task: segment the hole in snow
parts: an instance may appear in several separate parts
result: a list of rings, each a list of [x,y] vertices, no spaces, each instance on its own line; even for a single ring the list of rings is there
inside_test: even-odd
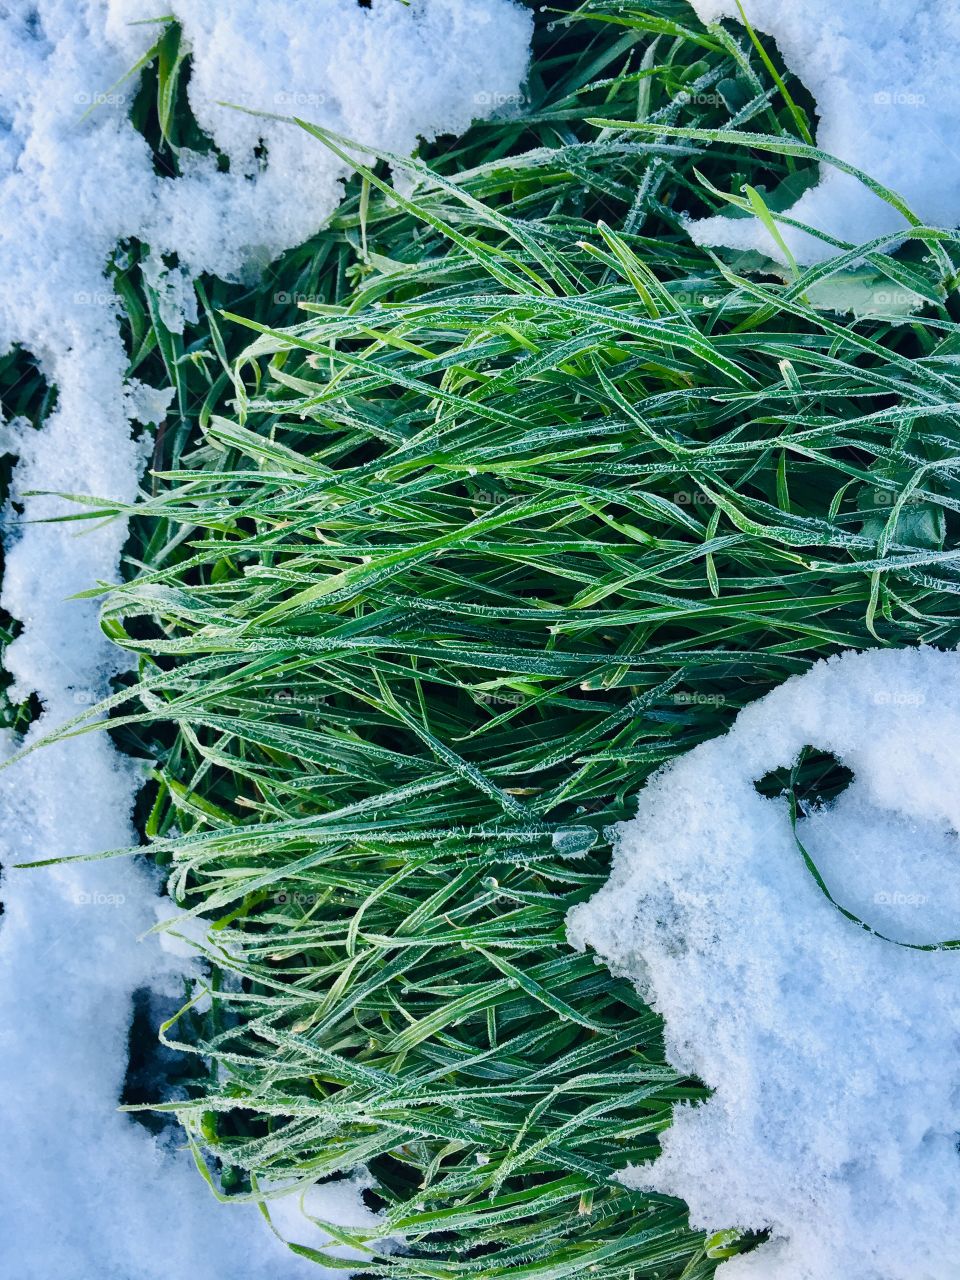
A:
[[[701,128],[756,127],[758,104],[757,83],[770,94],[778,109],[783,103],[774,81],[741,24],[727,18],[722,24],[751,64],[751,71],[733,70],[717,79],[710,75],[707,61],[698,62],[676,73],[664,73],[662,82],[679,106],[679,124]],[[729,159],[706,158],[698,168],[722,190],[741,197],[746,181],[758,190],[768,208],[780,213],[791,207],[805,191],[817,185],[821,177],[820,163],[806,157],[798,158],[787,171],[776,158],[764,166],[763,159],[752,154],[751,163],[732,166]],[[815,97],[784,59],[776,40],[759,28],[755,33],[777,74],[786,85],[796,109],[816,144],[819,120]],[[742,219],[753,220],[752,213],[705,197],[702,190],[689,190],[676,197],[675,208],[697,218],[706,213],[718,214],[734,226]],[[793,119],[789,124],[789,133],[800,138],[800,125]],[[762,264],[754,253],[752,262],[745,254],[743,262],[750,261],[751,270]]]
[[[753,783],[756,789],[763,796],[773,799],[793,793],[796,798],[798,811],[801,815],[836,800],[854,780],[853,772],[834,754],[807,745],[801,751],[792,767],[771,770]]]
[[[836,902],[892,942],[925,947],[960,938],[960,839],[954,829],[940,818],[905,814],[893,802],[890,807],[879,804],[866,786],[854,784],[827,807],[811,806],[797,825],[797,835],[822,876]]]
[[[192,1057],[168,1048],[159,1041],[157,1032],[160,1025],[181,1007],[183,1001],[159,996],[148,988],[139,988],[133,993],[128,1044],[128,1062],[120,1103],[126,1106],[143,1106],[185,1098],[189,1081],[195,1076],[197,1062]],[[157,1136],[172,1130],[183,1137],[174,1115],[146,1110],[130,1113],[130,1118]]]
[[[166,27],[160,41],[165,45],[162,57],[169,66],[178,66],[176,73],[162,82],[159,75],[160,58],[156,58],[142,70],[138,87],[130,105],[129,116],[132,125],[146,140],[150,148],[154,172],[161,177],[180,177],[179,151],[184,150],[205,155],[216,151],[213,141],[197,122],[190,107],[187,91],[193,68],[193,56],[181,47],[182,35],[179,23],[171,22]],[[223,172],[229,168],[226,157],[217,152],[218,167]]]
[[[755,27],[755,33],[779,76],[786,85],[795,105],[804,114],[815,144],[817,140],[820,117],[816,99],[793,65],[789,64],[781,51],[780,43],[770,32]],[[728,18],[721,23],[745,50],[749,50],[751,41],[743,25],[734,19]],[[729,109],[741,109],[746,103],[735,96],[725,103]],[[772,79],[758,64],[758,59],[755,68],[768,89]],[[730,98],[729,81],[721,81],[723,96]],[[742,93],[750,91],[738,82],[736,86]],[[778,103],[782,101],[778,92],[775,99]],[[747,6],[748,14],[751,6]]]
[[[753,785],[766,798],[788,802],[791,793],[796,801],[798,841],[814,863],[835,903],[891,942],[922,946],[960,938],[960,840],[955,830],[939,821],[905,816],[895,805],[881,806],[864,785],[855,785],[854,773],[834,754],[806,745],[792,767],[769,771]]]

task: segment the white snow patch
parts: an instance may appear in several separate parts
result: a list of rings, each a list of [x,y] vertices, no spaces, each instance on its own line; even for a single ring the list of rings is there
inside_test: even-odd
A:
[[[129,814],[136,778],[132,766],[100,735],[47,748],[0,776],[0,855],[5,913],[0,920],[0,1110],[4,1157],[0,1165],[0,1274],[13,1280],[47,1280],[54,1275],[85,1280],[156,1280],[203,1274],[229,1280],[319,1280],[339,1274],[297,1258],[267,1229],[254,1205],[220,1206],[206,1190],[186,1150],[169,1150],[117,1108],[125,1073],[133,991],[142,987],[173,998],[183,993],[183,976],[193,970],[187,951],[169,955],[155,936],[139,939],[155,923],[156,891],[151,875],[128,859],[71,863],[44,870],[11,870],[13,860],[98,851],[130,842]],[[344,1224],[370,1225],[376,1220],[360,1199],[361,1185],[346,1181],[311,1189],[310,1213]],[[284,1237],[321,1249],[329,1238],[302,1215],[297,1194],[271,1202],[271,1218]]]
[[[153,0],[14,0],[0,7],[0,351],[18,342],[35,355],[58,394],[56,409],[39,431],[18,420],[0,428],[3,450],[19,454],[11,496],[24,507],[22,522],[8,513],[2,603],[24,628],[5,656],[16,699],[37,691],[45,712],[27,737],[33,741],[103,695],[123,659],[98,629],[96,603],[66,598],[116,574],[126,527],[27,523],[74,509],[54,496],[27,496],[30,489],[91,494],[125,503],[134,500],[147,445],[135,440],[131,422],[160,422],[170,395],[126,378],[116,296],[103,270],[118,241],[132,236],[151,245],[147,270],[162,287],[162,313],[172,328],[181,327],[195,305],[190,282],[201,271],[244,279],[321,228],[340,199],[347,167],[297,127],[218,107],[218,98],[285,115],[300,115],[384,149],[409,153],[419,137],[462,128],[500,103],[518,99],[528,57],[531,16],[510,0],[377,0],[369,11],[350,0],[174,0],[162,9],[178,17],[194,54],[191,105],[231,165],[221,174],[210,157],[181,153],[182,178],[157,176],[146,143],[126,118],[136,84],[113,86],[156,38],[159,27],[132,23],[157,16]],[[135,839],[129,819],[138,778],[103,735],[89,735],[35,754],[0,777],[0,893],[7,909],[0,922],[0,1133],[0,1272],[24,1280],[58,1275],[123,1280],[201,1274],[239,1280],[323,1275],[323,1271],[286,1251],[250,1205],[224,1210],[207,1194],[185,1152],[172,1156],[116,1108],[125,1068],[132,993],[141,986],[171,992],[190,964],[141,935],[154,924],[155,888],[148,873],[127,859],[18,872],[13,862],[127,846]],[[367,1215],[352,1183],[310,1193],[315,1213]],[[276,1213],[297,1240],[319,1247],[325,1237],[297,1211]]]
[[[952,90],[960,53],[960,8],[951,0],[920,0],[909,5],[900,0],[746,0],[744,8],[751,26],[774,37],[785,61],[815,98],[819,117],[816,145],[898,192],[922,219],[935,226],[954,227],[960,223],[960,97]],[[853,177],[824,164],[819,184],[803,194],[787,213],[804,223],[855,245],[906,228],[903,217]],[[717,216],[691,223],[692,234],[699,243],[757,250],[781,258],[771,238],[757,219]],[[807,264],[829,257],[834,250],[813,236],[781,225],[781,232],[799,261]],[[735,0],[690,0],[694,9],[705,24],[739,16]]]
[[[929,649],[852,653],[819,664],[742,711],[732,729],[653,776],[641,794],[636,818],[619,826],[611,879],[589,902],[571,911],[567,928],[575,946],[594,946],[614,970],[627,975],[664,1015],[668,1060],[715,1090],[705,1104],[677,1107],[658,1160],[623,1172],[625,1182],[685,1198],[699,1228],[769,1228],[772,1241],[721,1266],[721,1276],[786,1280],[953,1280],[960,1237],[960,953],[909,949],[896,942],[937,943],[960,936],[960,654]],[[836,802],[798,821],[798,834],[838,903],[894,942],[872,935],[844,917],[820,890],[797,848],[785,798],[764,798],[753,784],[770,770],[791,765],[804,745],[834,753],[855,776]]]

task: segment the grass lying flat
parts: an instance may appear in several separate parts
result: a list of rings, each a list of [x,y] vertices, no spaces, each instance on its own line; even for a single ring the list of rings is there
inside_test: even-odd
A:
[[[136,575],[106,598],[105,626],[141,660],[140,684],[115,699],[115,728],[159,757],[146,831],[181,903],[214,921],[212,1009],[187,1012],[169,1034],[199,1057],[192,1100],[171,1104],[227,1192],[253,1195],[263,1179],[314,1179],[368,1164],[376,1175],[386,1234],[404,1238],[402,1254],[372,1248],[368,1273],[401,1277],[704,1277],[733,1243],[689,1231],[681,1204],[620,1187],[615,1171],[651,1156],[674,1103],[703,1093],[663,1064],[657,1019],[626,984],[565,945],[563,915],[605,879],[608,824],[631,812],[631,799],[653,768],[724,728],[742,705],[817,658],[847,646],[957,641],[957,328],[951,309],[956,236],[918,230],[899,257],[895,283],[929,299],[922,318],[905,324],[843,318],[810,305],[823,276],[847,288],[853,255],[784,283],[769,272],[744,275],[686,241],[679,215],[704,200],[696,169],[727,190],[734,171],[769,189],[803,171],[791,159],[706,137],[672,140],[586,119],[716,127],[730,120],[735,85],[755,88],[733,119],[777,138],[797,121],[754,51],[689,26],[682,6],[607,3],[586,5],[575,40],[541,27],[532,125],[482,126],[455,161],[431,156],[409,201],[385,191],[381,169],[366,172],[332,230],[306,318],[282,328],[254,308],[216,323],[250,344],[195,418],[186,394],[182,446],[137,512]],[[688,87],[723,85],[703,108]],[[547,134],[526,152],[524,128]]]

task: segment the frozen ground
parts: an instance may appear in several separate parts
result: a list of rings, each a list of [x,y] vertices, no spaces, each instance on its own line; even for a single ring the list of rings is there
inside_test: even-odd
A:
[[[231,165],[223,174],[208,157],[181,155],[182,178],[157,177],[146,143],[126,119],[134,82],[116,83],[156,39],[156,7],[143,0],[12,0],[0,8],[0,350],[18,342],[35,355],[58,392],[57,408],[40,431],[17,421],[3,427],[2,448],[19,456],[12,493],[24,506],[23,522],[8,516],[2,603],[24,628],[5,656],[16,699],[38,692],[45,710],[31,737],[50,730],[105,693],[119,659],[98,629],[95,606],[66,598],[116,573],[125,531],[121,523],[76,536],[77,525],[26,524],[68,508],[57,498],[26,495],[36,488],[132,500],[146,454],[133,425],[162,417],[167,398],[125,381],[116,300],[103,272],[110,252],[126,236],[151,244],[151,277],[164,288],[166,321],[176,328],[199,271],[242,278],[319,229],[339,199],[345,168],[298,128],[218,107],[221,98],[282,115],[298,115],[403,154],[420,136],[462,129],[476,116],[518,99],[528,57],[530,16],[509,0],[378,0],[369,11],[350,0],[176,0],[162,11],[177,15],[194,50],[191,108]],[[115,1112],[125,1068],[132,993],[140,986],[173,992],[186,964],[139,937],[155,920],[155,887],[147,872],[127,859],[30,872],[10,870],[13,862],[129,845],[135,778],[104,736],[93,734],[36,754],[0,777],[0,856],[6,912],[0,924],[0,1115],[5,1157],[0,1168],[0,1273],[20,1280],[96,1276],[114,1280],[201,1274],[239,1280],[318,1274],[270,1235],[253,1207],[222,1210],[204,1190],[188,1156],[164,1154],[142,1128]],[[288,1208],[278,1216],[300,1239],[318,1244],[319,1234]],[[337,1191],[338,1215],[365,1214],[356,1187]]]
[[[960,1241],[960,951],[916,949],[960,936],[960,653],[910,649],[845,655],[813,667],[742,711],[730,733],[704,744],[653,777],[641,794],[636,818],[619,827],[613,871],[606,887],[568,918],[572,942],[593,947],[615,970],[629,976],[664,1016],[668,1060],[715,1090],[704,1105],[677,1109],[659,1160],[623,1172],[625,1182],[685,1198],[698,1227],[770,1229],[771,1242],[719,1269],[725,1280],[953,1280]],[[770,770],[790,766],[805,745],[833,753],[855,774],[835,803],[798,820],[797,833],[837,903],[871,927],[873,934],[844,916],[819,888],[794,839],[785,797],[765,798],[753,784]]]

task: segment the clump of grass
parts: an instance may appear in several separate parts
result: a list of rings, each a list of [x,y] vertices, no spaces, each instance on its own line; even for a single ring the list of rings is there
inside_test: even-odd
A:
[[[230,413],[210,395],[179,456],[137,510],[139,571],[107,597],[103,625],[140,660],[139,683],[113,698],[114,728],[149,743],[159,761],[146,833],[180,903],[211,921],[212,1007],[166,1030],[199,1062],[192,1099],[164,1105],[183,1121],[206,1175],[228,1192],[257,1196],[263,1180],[311,1181],[369,1165],[386,1235],[404,1241],[392,1254],[357,1231],[335,1234],[370,1251],[364,1274],[403,1277],[702,1277],[746,1242],[691,1232],[681,1203],[623,1188],[616,1171],[654,1156],[673,1103],[704,1095],[663,1063],[658,1020],[628,985],[565,944],[564,914],[605,879],[607,835],[652,769],[723,729],[741,706],[817,658],[848,646],[958,641],[957,511],[956,235],[913,227],[895,264],[867,250],[867,271],[889,273],[927,301],[922,316],[907,323],[843,319],[812,304],[824,279],[845,288],[861,250],[790,278],[743,273],[686,241],[679,215],[706,197],[695,169],[726,190],[733,170],[771,186],[789,179],[792,160],[758,142],[751,153],[711,118],[695,137],[641,136],[634,123],[683,128],[690,84],[757,83],[731,124],[772,116],[762,136],[780,140],[797,119],[753,49],[688,24],[681,6],[603,2],[578,11],[575,50],[540,33],[542,93],[530,116],[484,135],[487,160],[455,176],[442,157],[406,167],[418,182],[410,198],[393,192],[380,169],[366,169],[328,241],[360,251],[295,326],[227,316],[256,335],[229,371]],[[549,145],[524,149],[525,128],[550,133]]]

